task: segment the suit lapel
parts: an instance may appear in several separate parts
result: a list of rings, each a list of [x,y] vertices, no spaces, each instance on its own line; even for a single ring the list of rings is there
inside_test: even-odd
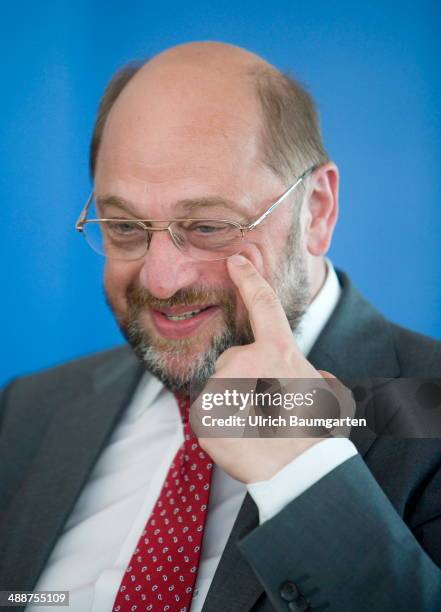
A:
[[[343,382],[350,382],[355,379],[366,378],[394,378],[400,376],[400,370],[396,355],[390,324],[380,313],[361,296],[344,273],[337,271],[338,276],[342,289],[341,297],[334,311],[308,356],[308,360],[318,369],[328,370]]]
[[[250,566],[240,553],[236,545],[237,541],[258,526],[258,513],[256,505],[249,494],[247,494],[241,507],[225,548],[205,601],[202,612],[217,612],[221,610],[239,611],[250,610],[264,590]]]
[[[361,296],[344,272],[337,271],[342,290],[341,297],[332,315],[308,356],[309,361],[318,369],[329,371],[349,388],[360,385],[369,389],[375,386],[376,379],[387,379],[400,377],[400,368],[397,358],[390,324],[374,307]],[[375,433],[368,433],[363,429],[353,428],[349,437],[363,457],[378,437]],[[356,416],[363,416],[357,408]]]
[[[4,563],[0,560],[0,582],[9,589],[32,590],[79,495],[84,484],[121,414],[127,405],[142,372],[133,356],[126,350],[118,352],[98,369],[92,381],[86,382],[81,379],[77,380],[78,387],[85,386],[75,403],[68,402],[64,405],[56,406],[46,434],[25,481],[9,507],[3,523],[10,532],[13,528],[14,537],[8,539],[8,533],[1,538],[5,543],[2,552]]]

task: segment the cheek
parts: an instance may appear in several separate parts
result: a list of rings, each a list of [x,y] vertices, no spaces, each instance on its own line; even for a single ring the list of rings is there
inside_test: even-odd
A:
[[[278,257],[277,246],[281,246],[275,244],[265,236],[259,237],[259,239],[254,242],[246,242],[241,252],[246,257],[251,261],[259,273],[271,284],[273,278],[276,265],[279,260]]]
[[[104,274],[104,286],[107,293],[113,301],[115,301],[119,304],[125,304],[125,296],[128,286],[135,282],[139,272],[140,266],[135,262],[131,263],[127,262],[120,262],[113,260],[107,260],[105,265]]]

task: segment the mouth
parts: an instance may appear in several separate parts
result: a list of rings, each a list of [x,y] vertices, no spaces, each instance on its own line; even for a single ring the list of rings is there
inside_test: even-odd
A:
[[[220,312],[220,307],[217,305],[192,305],[190,306],[183,306],[160,310],[150,310],[152,320],[157,330],[162,336],[173,339],[185,338],[191,335]]]
[[[183,312],[182,314],[169,314],[165,312],[160,312],[170,320],[176,321],[185,320],[191,318],[208,309],[212,307],[213,306],[207,306],[209,307],[205,307],[192,310]]]

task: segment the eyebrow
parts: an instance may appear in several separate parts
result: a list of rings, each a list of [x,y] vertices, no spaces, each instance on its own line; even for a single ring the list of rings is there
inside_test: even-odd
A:
[[[243,220],[247,219],[240,207],[237,203],[229,199],[218,196],[211,196],[192,199],[184,199],[177,202],[176,206],[182,209],[185,214],[196,209],[219,208],[225,208],[230,210],[241,216]],[[97,204],[101,207],[108,207],[112,206],[117,207],[136,218],[143,219],[136,211],[134,206],[127,200],[118,196],[110,195],[104,196],[96,197]]]

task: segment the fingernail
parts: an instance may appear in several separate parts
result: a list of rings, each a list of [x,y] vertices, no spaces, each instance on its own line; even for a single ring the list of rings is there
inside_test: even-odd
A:
[[[239,254],[235,254],[235,255],[229,257],[229,260],[233,265],[240,266],[244,265],[249,262],[248,261],[245,257]]]

